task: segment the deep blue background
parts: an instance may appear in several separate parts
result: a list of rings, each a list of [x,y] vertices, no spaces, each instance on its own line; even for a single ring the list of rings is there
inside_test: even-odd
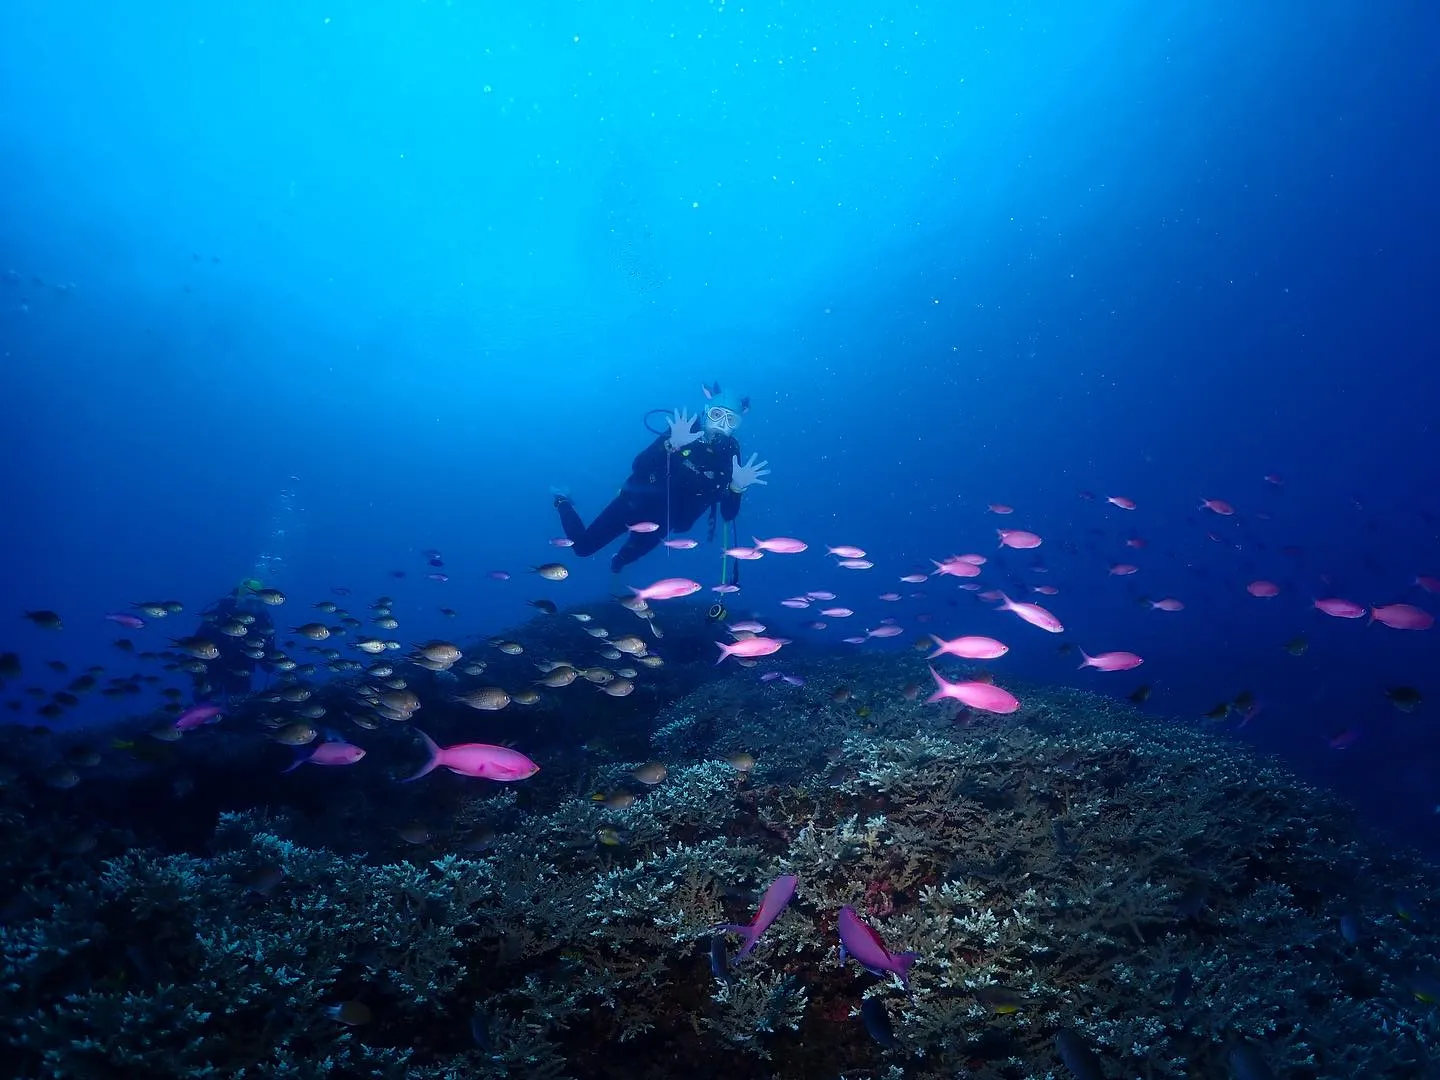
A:
[[[1367,2],[994,4],[672,3],[545,4],[257,2],[236,6],[12,0],[0,7],[0,273],[0,446],[6,466],[0,647],[21,652],[36,683],[60,685],[38,661],[117,665],[104,613],[140,599],[178,597],[194,611],[275,552],[294,616],[334,585],[395,596],[405,640],[495,631],[527,615],[526,598],[601,596],[612,584],[600,558],[557,587],[523,574],[556,554],[548,485],[567,483],[586,514],[599,510],[644,442],[643,410],[699,402],[698,385],[717,378],[756,402],[738,436],[772,463],[770,485],[745,498],[744,535],[798,535],[813,551],[747,566],[741,611],[775,615],[777,598],[808,588],[834,588],[864,626],[894,614],[908,634],[864,647],[906,650],[917,631],[998,633],[1014,646],[996,672],[1126,691],[1153,680],[1155,710],[1190,717],[1249,687],[1265,709],[1242,734],[1355,797],[1402,836],[1440,849],[1437,631],[1407,634],[1309,611],[1316,595],[1426,603],[1413,577],[1440,573],[1436,484],[1437,91],[1435,5]],[[937,581],[922,600],[875,602],[900,574],[961,550],[993,554],[996,522],[1041,531],[1046,579],[1014,552],[982,580],[1057,584],[1051,606],[1081,647],[1142,651],[1147,665],[1132,675],[1077,673],[1052,639]],[[714,580],[714,548],[650,559],[626,584],[682,572]],[[874,571],[835,571],[820,552],[827,542],[867,547]],[[1406,682],[1433,696],[1412,716],[1393,710],[1381,690]],[[19,617],[39,606],[62,612],[67,630],[48,636]],[[443,550],[452,581],[425,581],[422,549]],[[1286,587],[1273,601],[1250,599],[1243,583],[1264,575]],[[1137,499],[1134,514],[1077,497],[1083,489]],[[1235,521],[1195,511],[1201,495],[1235,502]],[[1332,752],[1323,737],[1348,726],[1364,733],[1351,750]],[[1182,613],[1148,612],[1138,595],[1181,597]],[[1303,630],[1312,648],[1298,660],[1281,646]],[[69,723],[110,716],[97,698]],[[1018,508],[1005,522],[984,513],[991,500]],[[1116,560],[1143,567],[1130,579],[1106,575]]]

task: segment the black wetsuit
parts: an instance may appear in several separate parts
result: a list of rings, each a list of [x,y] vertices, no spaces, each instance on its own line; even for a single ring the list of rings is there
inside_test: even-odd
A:
[[[234,595],[226,595],[203,612],[195,635],[214,643],[220,655],[207,663],[205,675],[196,677],[197,684],[208,684],[210,694],[228,698],[250,692],[258,662],[246,653],[256,645],[269,646],[273,632],[273,623],[263,603],[251,597],[237,601]],[[221,632],[219,626],[241,613],[254,616],[244,636],[237,638]]]
[[[618,494],[587,528],[568,497],[556,498],[562,526],[576,556],[590,556],[611,543],[633,524],[648,521],[660,525],[653,533],[632,532],[610,563],[615,573],[655,548],[672,531],[687,531],[704,512],[718,505],[719,515],[726,521],[733,521],[740,508],[741,495],[730,488],[734,460],[739,458],[740,446],[733,437],[717,433],[696,441],[673,453],[665,449],[669,434],[660,436],[634,459],[631,475]]]

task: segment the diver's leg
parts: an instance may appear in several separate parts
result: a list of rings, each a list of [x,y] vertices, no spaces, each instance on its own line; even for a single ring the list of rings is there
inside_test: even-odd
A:
[[[626,566],[634,562],[659,546],[664,535],[660,530],[649,533],[632,533],[629,538],[613,556],[611,562],[611,573],[618,573]]]
[[[568,498],[557,497],[556,504],[565,534],[573,543],[572,551],[579,557],[589,557],[609,544],[626,531],[626,525],[632,520],[630,500],[622,493],[615,498],[587,528]]]

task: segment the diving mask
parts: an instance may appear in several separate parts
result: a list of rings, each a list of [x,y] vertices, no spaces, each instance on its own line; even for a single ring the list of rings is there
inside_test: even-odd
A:
[[[740,417],[730,409],[719,405],[711,405],[706,410],[707,427],[724,435],[730,435],[739,426]]]

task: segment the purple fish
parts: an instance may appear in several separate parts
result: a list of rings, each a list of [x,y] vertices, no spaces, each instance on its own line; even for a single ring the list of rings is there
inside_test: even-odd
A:
[[[281,772],[289,773],[305,763],[309,763],[323,766],[346,766],[356,763],[365,756],[366,750],[343,740],[328,740],[318,744],[309,753],[302,749],[292,764]]]
[[[145,621],[139,617],[128,613],[116,612],[106,613],[104,618],[130,629],[143,629],[146,625]]]
[[[880,977],[888,973],[896,975],[908,990],[908,970],[919,955],[915,951],[897,954],[890,952],[876,931],[862,920],[850,905],[841,908],[838,919],[838,928],[841,945],[841,959],[843,963],[847,955],[852,956],[867,970]]]
[[[716,933],[731,932],[740,933],[744,938],[744,942],[735,959],[743,958],[754,948],[763,932],[778,918],[793,897],[798,881],[797,875],[783,875],[775,880],[767,890],[762,900],[760,907],[751,924],[720,924],[713,929]]]
[[[200,703],[190,707],[180,714],[174,725],[175,729],[181,731],[187,731],[200,726],[217,722],[224,709],[221,705],[210,703]]]

